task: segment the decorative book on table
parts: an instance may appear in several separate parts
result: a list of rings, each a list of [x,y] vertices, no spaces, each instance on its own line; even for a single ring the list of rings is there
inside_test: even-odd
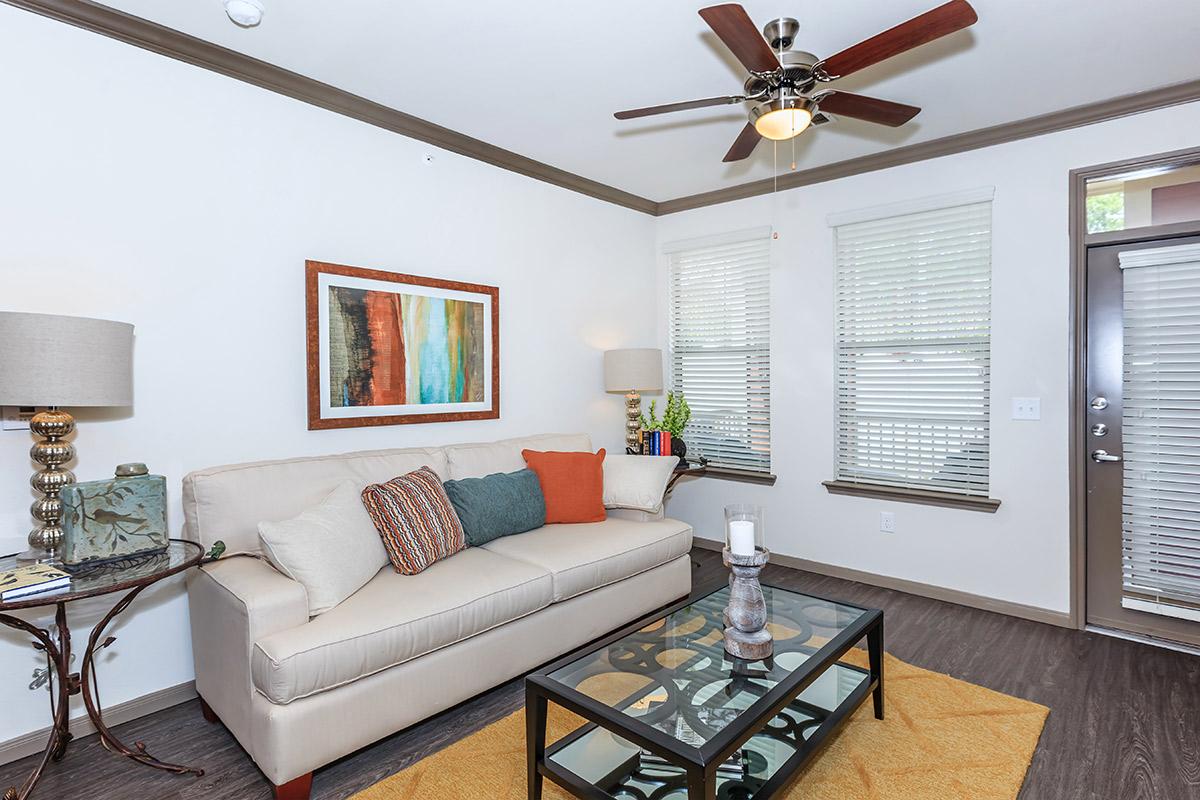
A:
[[[72,577],[67,573],[44,564],[34,564],[0,572],[0,601],[5,602],[16,600],[25,597],[61,589],[69,586]]]
[[[643,429],[639,431],[639,452],[644,455],[661,456],[671,456],[671,436],[669,432],[660,430],[653,431]]]

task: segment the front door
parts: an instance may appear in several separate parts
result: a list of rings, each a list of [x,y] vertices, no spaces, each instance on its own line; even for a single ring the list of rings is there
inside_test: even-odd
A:
[[[1200,236],[1178,236],[1088,247],[1087,371],[1088,389],[1084,439],[1087,450],[1087,623],[1200,646]]]

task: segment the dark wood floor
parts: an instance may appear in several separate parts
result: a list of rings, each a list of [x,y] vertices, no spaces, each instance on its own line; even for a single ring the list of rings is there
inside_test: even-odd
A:
[[[767,582],[886,610],[888,650],[908,662],[1049,706],[1052,710],[1020,798],[1026,800],[1200,800],[1200,658],[1100,635],[1064,629],[770,565],[763,578]],[[264,800],[271,796],[266,780],[223,727],[203,723],[197,702],[190,702],[122,726],[117,732],[127,742],[143,740],[159,758],[204,766],[205,778],[175,777],[132,765],[103,751],[93,737],[74,743],[64,762],[51,766],[33,798],[108,800],[159,798],[166,800]],[[519,708],[523,696],[519,679],[316,772],[314,798],[344,798],[446,745]],[[718,581],[723,572],[718,555],[697,549],[694,554],[696,586]],[[32,758],[0,767],[0,788],[13,784],[34,764]]]

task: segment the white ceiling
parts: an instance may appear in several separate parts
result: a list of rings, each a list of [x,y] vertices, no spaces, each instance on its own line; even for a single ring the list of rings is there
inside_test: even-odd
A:
[[[741,106],[720,107],[619,123],[611,114],[622,109],[740,92],[744,71],[697,16],[703,0],[494,0],[450,3],[445,0],[267,0],[262,26],[240,30],[225,18],[221,0],[108,0],[108,5],[245,53],[532,158],[654,200],[669,199],[771,176],[775,169],[772,146],[764,141],[748,161],[726,166],[720,160],[746,120]],[[1193,0],[972,0],[980,19],[975,26],[837,82],[835,86],[925,108],[913,122],[896,130],[847,119],[805,133],[794,145],[798,170],[1199,77],[1200,6]],[[787,14],[801,20],[796,47],[826,56],[939,4],[938,0],[746,0],[745,7],[757,24]],[[790,168],[792,146],[778,146],[779,170]]]

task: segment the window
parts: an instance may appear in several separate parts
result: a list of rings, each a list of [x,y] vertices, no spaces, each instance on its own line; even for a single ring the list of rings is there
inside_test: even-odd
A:
[[[1200,220],[1200,165],[1185,162],[1162,167],[1143,168],[1128,173],[1088,179],[1085,204],[1087,229],[1088,234]]]
[[[672,388],[685,394],[693,414],[685,436],[689,454],[704,455],[713,466],[762,473],[770,473],[770,371],[769,276],[770,230],[764,229],[675,244],[665,248],[670,260],[670,365]]]
[[[1200,273],[1200,245],[1190,244],[1120,252],[1119,261],[1123,276],[1123,391],[1121,444],[1124,458],[1122,514],[1123,607],[1200,621],[1200,486],[1196,442],[1200,434]]]
[[[836,465],[838,481],[987,498],[989,487],[989,393],[991,232],[991,189],[912,204],[897,214],[897,207],[830,218],[835,227],[836,310]]]

